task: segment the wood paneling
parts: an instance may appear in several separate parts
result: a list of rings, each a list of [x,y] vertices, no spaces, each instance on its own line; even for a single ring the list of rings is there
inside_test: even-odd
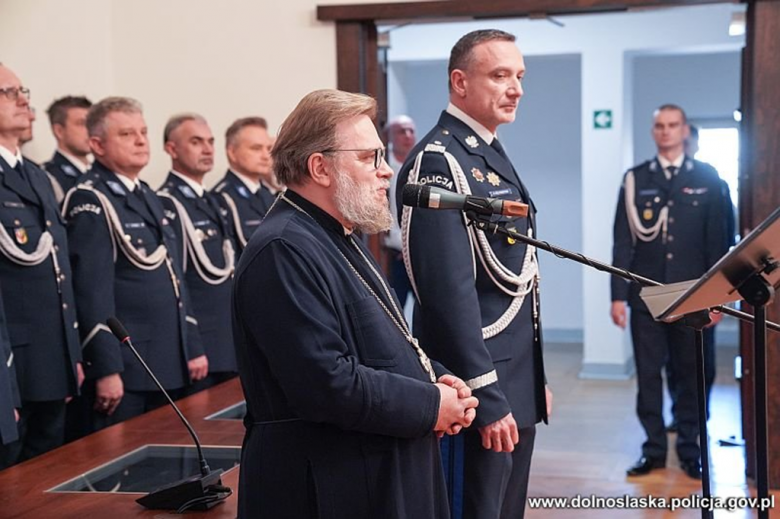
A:
[[[747,16],[747,45],[745,51],[743,67],[743,132],[741,184],[741,228],[745,231],[752,229],[780,205],[780,87],[780,36],[780,1],[750,1]],[[780,335],[771,332],[767,339],[768,423],[770,444],[769,449],[769,483],[771,488],[780,488],[780,390]],[[746,419],[745,427],[748,452],[752,452],[755,445],[755,434],[752,423],[755,413],[751,396],[746,393],[744,402]],[[780,297],[767,308],[767,319],[777,321],[780,316]],[[752,360],[752,340],[743,343],[743,352],[748,360]],[[751,327],[742,324],[742,337],[752,337]],[[744,385],[752,391],[753,376]],[[753,475],[755,464],[751,459],[748,468]]]

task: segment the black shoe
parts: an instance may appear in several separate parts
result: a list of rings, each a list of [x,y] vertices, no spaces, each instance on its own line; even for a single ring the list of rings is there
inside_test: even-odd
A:
[[[698,460],[691,460],[687,461],[681,461],[681,468],[686,475],[694,479],[701,480],[702,478],[701,468],[700,464]]]
[[[664,468],[665,466],[665,459],[648,457],[642,456],[637,462],[626,471],[628,476],[638,476],[645,475],[655,469]]]
[[[678,423],[675,419],[671,424],[666,427],[666,432],[669,433],[677,433],[678,431]]]

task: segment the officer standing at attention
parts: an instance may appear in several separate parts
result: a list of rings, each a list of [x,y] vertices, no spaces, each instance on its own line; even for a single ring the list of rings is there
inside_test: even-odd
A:
[[[6,367],[15,372],[21,401],[18,440],[0,450],[0,466],[10,466],[62,445],[64,434],[66,397],[76,395],[83,376],[78,335],[66,231],[46,173],[22,159],[19,147],[20,134],[30,126],[29,92],[10,69],[0,64],[0,220],[0,282],[2,299],[6,302],[5,313],[11,352],[5,359]]]
[[[658,152],[656,157],[633,168],[625,174],[619,195],[614,226],[613,265],[666,284],[699,278],[728,250],[724,197],[728,196],[714,167],[685,155],[684,143],[689,134],[686,114],[679,106],[666,104],[655,111],[652,133]],[[666,465],[667,439],[663,417],[663,398],[662,369],[668,358],[675,380],[677,432],[676,449],[683,471],[692,478],[701,478],[697,417],[696,358],[693,329],[680,323],[656,322],[639,296],[640,287],[613,276],[611,318],[618,327],[625,328],[627,321],[626,301],[631,307],[631,329],[637,374],[637,413],[647,438],[642,447],[642,457],[626,471],[629,476],[643,475]],[[722,314],[713,314],[713,325],[720,320]]]
[[[215,199],[216,195],[206,192],[202,182],[213,166],[214,150],[214,137],[205,118],[196,114],[181,114],[171,118],[164,128],[164,146],[172,161],[171,170],[159,193],[168,218],[177,234],[183,263],[182,267],[209,365],[209,375],[189,389],[196,392],[236,376],[237,371],[231,326],[231,296],[235,248],[231,229]]]
[[[247,117],[234,121],[226,132],[226,150],[230,169],[213,190],[218,196],[221,207],[236,230],[238,248],[242,250],[274,201],[274,197],[267,186],[263,186],[263,178],[272,175],[272,167],[271,150],[274,142],[268,132],[266,119],[260,117]]]
[[[403,208],[399,204],[404,240],[404,257],[415,297],[414,328],[430,355],[440,361],[468,384],[481,403],[473,429],[442,445],[454,518],[518,518],[523,516],[537,422],[548,419],[552,398],[545,385],[539,316],[537,255],[533,247],[469,227],[462,213]],[[513,122],[521,95],[525,64],[512,34],[496,30],[478,30],[465,35],[454,45],[449,60],[450,102],[435,128],[413,149],[399,176],[397,199],[407,182],[427,185],[476,196],[518,200],[532,206],[530,196],[495,134],[499,125]],[[532,233],[536,227],[533,209],[527,219],[498,220],[520,233]]]
[[[66,96],[55,101],[50,105],[47,111],[51,127],[57,143],[57,149],[51,160],[45,163],[43,167],[53,179],[52,184],[59,203],[63,200],[64,194],[78,182],[82,175],[90,169],[90,157],[89,138],[86,127],[86,119],[88,111],[92,104],[90,100],[85,97],[78,96]]]
[[[129,98],[109,97],[94,105],[88,113],[87,126],[95,161],[91,170],[76,187],[69,191],[64,202],[79,311],[80,330],[86,365],[87,382],[77,418],[89,432],[138,415],[164,404],[166,400],[129,349],[121,345],[104,323],[114,315],[123,322],[138,349],[165,388],[175,392],[207,375],[208,365],[199,337],[196,320],[189,311],[186,288],[183,284],[175,233],[159,199],[149,187],[137,177],[149,161],[147,130],[139,102]]]
[[[6,468],[5,461],[6,457],[5,446],[14,442],[18,439],[18,432],[17,423],[19,419],[19,414],[18,410],[21,406],[20,396],[15,371],[13,367],[13,355],[8,334],[2,298],[0,296],[0,470]]]

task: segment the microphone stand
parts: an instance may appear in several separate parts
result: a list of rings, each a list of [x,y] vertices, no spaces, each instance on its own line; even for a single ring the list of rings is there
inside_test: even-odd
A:
[[[192,427],[132,343],[131,338],[124,326],[114,317],[108,319],[107,323],[112,332],[120,342],[128,347],[165,397],[187,429],[193,440],[197,449],[200,470],[200,474],[189,477],[154,490],[136,501],[147,509],[160,510],[175,510],[179,514],[189,509],[196,510],[207,510],[222,502],[232,494],[232,490],[228,487],[222,485],[221,478],[223,472],[220,468],[214,472],[210,469],[202,450],[201,444],[197,435]]]
[[[660,286],[664,285],[656,281],[590,258],[580,253],[573,252],[554,246],[548,242],[535,239],[508,229],[498,223],[489,221],[489,216],[479,214],[475,211],[464,211],[470,225],[485,232],[493,234],[499,233],[551,253],[560,258],[568,259],[598,270],[644,286]],[[697,398],[702,472],[702,494],[707,502],[711,502],[711,489],[706,409],[706,393],[705,389],[703,328],[711,322],[708,311],[702,310],[685,316],[680,320],[695,331],[698,394]],[[755,304],[756,318],[746,313],[721,305],[710,308],[754,325],[756,336],[757,362],[764,362],[763,368],[757,367],[757,379],[756,383],[757,405],[766,405],[765,382],[766,373],[765,362],[765,338],[766,328],[780,333],[780,325],[766,320],[764,306],[768,300],[766,293],[750,297],[751,292],[739,290],[749,303]],[[763,434],[759,431],[757,450],[758,498],[765,502],[768,495],[767,474],[767,459],[766,416],[761,413],[759,408],[757,415],[757,426],[763,429]],[[712,511],[702,505],[702,518],[709,519],[713,518]],[[766,281],[761,278],[764,282],[757,291],[766,290]],[[768,517],[760,511],[760,517]],[[760,389],[763,395],[757,395]]]

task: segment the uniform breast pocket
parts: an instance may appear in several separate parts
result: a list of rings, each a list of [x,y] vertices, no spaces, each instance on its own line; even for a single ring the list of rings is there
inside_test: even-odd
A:
[[[660,209],[666,204],[666,197],[658,190],[649,189],[647,190],[641,190],[637,195],[635,205],[641,221],[644,225],[651,225],[657,220]]]
[[[701,193],[686,193],[684,190],[679,199],[680,205],[688,211],[700,211],[706,204],[706,195]]]
[[[7,233],[18,247],[27,252],[34,250],[42,233],[42,230],[36,214],[32,208],[19,202],[4,202],[0,210],[0,219]],[[12,207],[5,204],[14,204]]]
[[[358,355],[364,364],[375,367],[395,367],[397,363],[396,357],[398,353],[397,342],[395,338],[399,333],[390,321],[384,311],[373,297],[367,297],[346,305],[358,346]]]

